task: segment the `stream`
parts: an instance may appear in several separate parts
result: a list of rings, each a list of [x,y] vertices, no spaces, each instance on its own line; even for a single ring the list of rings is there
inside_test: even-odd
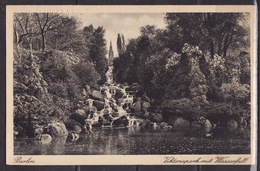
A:
[[[220,137],[208,138],[200,137],[196,130],[183,129],[168,131],[143,130],[138,127],[129,127],[127,128],[123,127],[121,128],[93,128],[93,135],[85,134],[76,142],[67,142],[63,139],[55,139],[49,144],[42,144],[39,140],[24,138],[26,139],[16,139],[14,145],[14,154],[17,155],[121,155],[154,154],[250,154],[250,142],[249,138],[242,139],[238,137],[229,137],[224,138]]]

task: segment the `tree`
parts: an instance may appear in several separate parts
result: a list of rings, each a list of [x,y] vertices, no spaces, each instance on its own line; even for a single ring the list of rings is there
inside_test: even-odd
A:
[[[122,49],[125,53],[126,49],[126,44],[125,39],[123,33],[121,37],[122,37]]]
[[[89,52],[90,60],[95,67],[95,68],[100,75],[101,77],[100,84],[103,84],[106,80],[106,75],[105,75],[108,69],[108,61],[106,57],[107,52],[106,47],[106,42],[104,38],[104,35],[105,31],[102,26],[95,29],[91,24],[90,26],[86,27],[83,29],[83,33],[85,37],[86,41],[86,45],[89,49]]]
[[[118,33],[117,42],[117,48],[119,56],[123,53],[123,48],[121,35],[119,34]]]
[[[34,19],[33,14],[25,13],[17,13],[15,14],[14,15],[14,41],[16,45],[20,47],[21,44],[31,51],[31,55],[32,54],[33,48],[33,42],[38,33],[37,34],[37,29],[35,25],[34,24]]]
[[[244,38],[248,35],[248,29],[242,25],[241,26],[241,21],[247,20],[246,14],[242,13],[188,13],[167,13],[165,18],[168,25],[168,35],[171,40],[176,40],[173,42],[169,42],[169,49],[171,46],[179,53],[181,49],[180,45],[186,43],[199,46],[204,48],[202,49],[204,52],[209,51],[212,59],[216,52],[217,55],[225,57],[229,49],[229,48],[233,46],[239,42],[242,44],[248,44],[244,42],[249,40]],[[175,47],[172,45],[177,45],[179,41],[179,46]]]
[[[86,53],[87,50],[85,45],[84,38],[82,35],[81,31],[78,29],[79,25],[78,21],[73,17],[62,16],[61,26],[56,28],[55,30],[50,31],[46,37],[46,44],[49,48],[64,51],[68,51],[72,50],[78,54],[85,53]]]
[[[249,80],[251,79],[250,72],[251,71],[250,68],[250,56],[248,52],[243,52],[245,51],[241,52],[239,55],[239,58],[241,62],[240,65],[241,65],[241,69],[240,80],[241,84],[246,84],[250,85],[251,81]]]
[[[208,103],[207,101],[208,83],[205,76],[201,70],[200,71],[199,63],[199,59],[202,58],[202,52],[198,47],[194,47],[188,44],[185,44],[182,50],[182,53],[180,57],[180,62],[173,68],[173,75],[166,89],[166,92],[165,97],[168,99],[176,99],[187,98],[191,99],[198,104],[201,103]]]
[[[63,21],[64,18],[59,14],[57,13],[34,13],[35,17],[36,17],[36,21],[38,28],[38,32],[41,37],[41,50],[44,51],[46,47],[46,37],[48,32],[58,29],[60,27],[62,27]]]
[[[38,50],[45,51],[47,44],[51,48],[55,49],[64,50],[68,44],[74,44],[74,48],[79,46],[76,40],[80,40],[77,31],[78,23],[75,18],[71,17],[63,16],[61,14],[47,13],[18,13],[14,15],[14,40],[17,46],[23,47],[29,49],[34,50]],[[83,48],[78,48],[81,49]]]

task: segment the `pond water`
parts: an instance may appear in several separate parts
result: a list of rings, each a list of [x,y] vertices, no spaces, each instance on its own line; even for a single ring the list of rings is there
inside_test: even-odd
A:
[[[165,132],[166,131],[142,130],[138,127],[130,127],[126,128],[93,128],[93,135],[86,134],[81,136],[79,140],[75,142],[69,142],[63,139],[55,139],[49,144],[42,144],[39,140],[24,138],[15,139],[14,146],[14,154],[17,155],[120,155],[125,154],[129,155],[142,154],[246,154],[250,153],[250,142],[249,138],[243,135],[235,136],[230,136],[228,135],[219,137],[207,138],[200,136],[198,132],[190,129],[184,129]],[[246,134],[250,135],[248,132]]]

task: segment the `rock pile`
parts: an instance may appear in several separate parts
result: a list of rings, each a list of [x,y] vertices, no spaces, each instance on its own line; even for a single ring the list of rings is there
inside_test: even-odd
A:
[[[113,84],[108,84],[98,87],[91,87],[87,85],[83,90],[84,98],[76,104],[75,111],[72,113],[67,121],[65,121],[65,125],[59,122],[51,123],[43,129],[48,129],[48,131],[43,131],[39,128],[38,132],[40,131],[39,135],[45,135],[39,138],[47,143],[51,142],[51,138],[61,136],[65,136],[72,141],[76,141],[81,133],[92,133],[91,128],[94,127],[109,126],[107,127],[118,126],[140,126],[146,128],[151,128],[155,129],[159,128],[165,130],[171,130],[173,126],[171,126],[166,123],[162,123],[163,119],[161,113],[155,113],[151,112],[152,103],[153,101],[142,91],[142,87],[137,82],[131,85]]]
[[[93,127],[110,126],[128,126],[129,120],[137,117],[140,118],[148,118],[150,115],[149,109],[151,105],[150,103],[151,101],[149,97],[143,92],[141,87],[139,83],[135,83],[130,86],[129,85],[115,84],[106,84],[102,86],[98,87],[91,87],[87,85],[83,90],[84,99],[78,102],[75,112],[70,116],[70,120],[66,124],[67,128],[73,132],[79,133],[81,127],[81,132],[85,131],[83,126],[87,123],[91,124]],[[161,115],[151,114],[153,120],[161,122]]]
[[[52,142],[53,138],[59,138],[64,139],[66,140],[69,134],[66,127],[64,123],[56,121],[52,121],[52,122],[47,125],[48,126],[42,127],[38,127],[40,128],[35,129],[36,137],[38,139],[44,144],[50,144],[48,143]]]

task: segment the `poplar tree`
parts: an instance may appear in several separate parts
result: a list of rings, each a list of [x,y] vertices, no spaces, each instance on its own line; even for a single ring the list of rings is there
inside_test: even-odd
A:
[[[119,56],[122,55],[123,50],[122,43],[121,35],[119,34],[118,33],[117,42],[117,48]]]

